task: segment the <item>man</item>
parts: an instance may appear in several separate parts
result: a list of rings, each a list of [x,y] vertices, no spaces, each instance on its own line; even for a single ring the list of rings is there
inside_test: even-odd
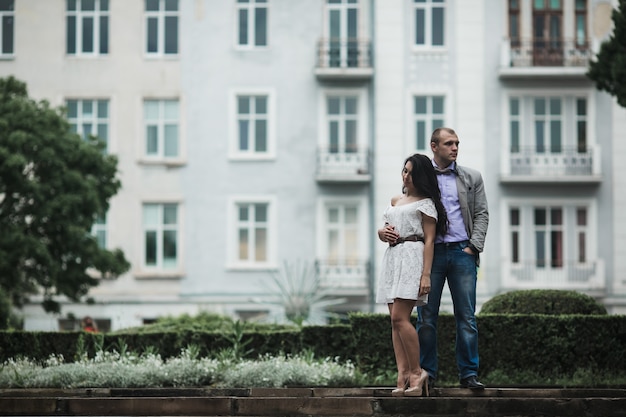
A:
[[[430,143],[433,154],[433,164],[436,170],[443,204],[446,209],[449,225],[447,233],[443,236],[437,236],[435,241],[434,258],[431,273],[431,287],[427,306],[419,307],[417,329],[421,348],[420,357],[422,367],[429,372],[429,387],[433,389],[437,375],[438,369],[437,354],[437,323],[442,292],[446,278],[452,297],[456,327],[456,358],[461,387],[481,391],[485,386],[477,380],[479,364],[478,345],[478,332],[475,314],[477,270],[479,262],[479,253],[483,250],[488,224],[488,209],[482,176],[478,171],[457,165],[456,161],[458,153],[459,139],[454,130],[443,127],[434,130]]]

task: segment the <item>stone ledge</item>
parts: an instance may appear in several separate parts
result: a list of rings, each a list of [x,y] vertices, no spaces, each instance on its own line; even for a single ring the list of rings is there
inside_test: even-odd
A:
[[[539,389],[489,388],[479,393],[457,388],[436,388],[434,397],[390,397],[390,388],[291,388],[279,389],[263,388],[218,389],[206,388],[115,389],[78,389],[70,390],[48,389],[0,389],[0,416],[60,416],[64,415],[87,416],[250,416],[292,417],[296,416],[353,417],[400,417],[418,415],[448,417],[462,415],[470,417],[577,416],[624,417],[626,408],[626,389]]]

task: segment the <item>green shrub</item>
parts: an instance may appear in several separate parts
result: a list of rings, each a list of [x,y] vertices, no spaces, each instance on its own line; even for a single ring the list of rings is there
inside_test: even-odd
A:
[[[595,315],[607,315],[607,309],[590,296],[575,291],[561,290],[519,290],[498,295],[492,298],[483,304],[480,313],[491,314],[540,314],[555,315],[572,314]]]

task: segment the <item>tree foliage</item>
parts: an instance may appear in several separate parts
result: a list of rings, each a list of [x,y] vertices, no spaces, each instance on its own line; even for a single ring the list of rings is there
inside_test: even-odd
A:
[[[626,0],[620,0],[618,8],[613,10],[612,17],[614,28],[613,32],[610,38],[602,44],[600,50],[593,61],[591,61],[587,76],[594,82],[599,90],[604,90],[616,98],[619,105],[626,108]]]
[[[26,84],[12,77],[0,78],[0,286],[18,308],[32,295],[39,294],[43,296],[43,308],[49,312],[59,312],[58,296],[65,296],[74,301],[79,301],[94,286],[98,285],[100,278],[114,278],[129,269],[129,264],[120,249],[110,251],[100,248],[90,232],[95,219],[106,214],[110,198],[115,195],[122,185],[117,178],[117,160],[115,156],[105,154],[105,144],[97,138],[84,140],[72,132],[61,108],[51,108],[47,101],[36,102],[28,97]]]

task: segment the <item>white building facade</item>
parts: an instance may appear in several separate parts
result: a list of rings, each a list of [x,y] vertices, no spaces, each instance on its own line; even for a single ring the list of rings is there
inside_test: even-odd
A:
[[[104,281],[90,292],[96,304],[63,304],[63,317],[91,315],[107,330],[140,325],[161,316],[211,311],[241,319],[275,318],[281,315],[275,280],[287,261],[310,266],[317,271],[320,291],[342,301],[329,309],[337,313],[387,310],[372,303],[379,262],[386,247],[375,237],[384,208],[401,187],[400,170],[405,157],[417,151],[430,155],[429,135],[436,126],[454,127],[461,140],[459,163],[482,171],[490,207],[490,226],[479,272],[479,304],[504,291],[533,288],[574,289],[596,297],[611,313],[626,314],[626,216],[621,209],[626,185],[617,170],[626,150],[620,139],[626,127],[626,111],[584,77],[589,59],[611,32],[610,12],[617,2],[594,0],[1,0],[0,76],[13,75],[27,83],[30,96],[68,107],[68,119],[79,135],[96,134],[107,141],[108,152],[118,155],[122,190],[112,199],[109,214],[93,228],[103,246],[122,249],[133,267],[115,281]],[[35,299],[24,310],[27,330],[58,330],[59,317],[44,314]],[[445,293],[442,308],[452,309]]]

